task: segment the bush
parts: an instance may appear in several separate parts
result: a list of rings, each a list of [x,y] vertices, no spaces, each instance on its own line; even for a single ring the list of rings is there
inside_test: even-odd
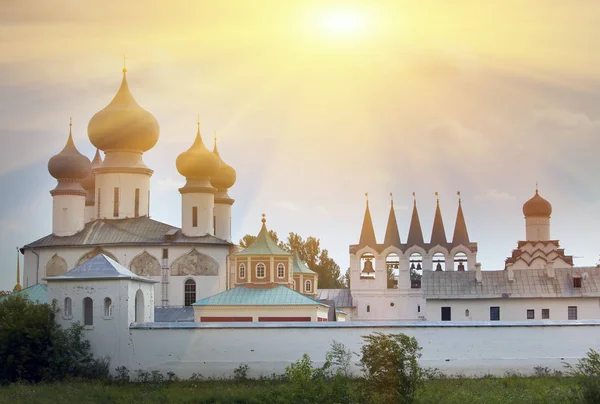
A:
[[[565,365],[568,370],[568,374],[574,377],[577,385],[574,391],[577,401],[584,403],[591,403],[595,404],[600,403],[600,353],[592,349],[590,349],[587,353],[586,357],[579,360],[577,364],[573,365],[567,364]]]
[[[82,326],[77,323],[67,329],[63,329],[55,322],[56,304],[34,304],[21,295],[7,297],[0,302],[0,383],[4,384],[19,381],[33,382],[61,380],[70,377],[90,379],[108,377],[108,359],[95,359],[91,353],[89,342],[84,339]]]
[[[385,334],[378,332],[362,337],[367,343],[361,347],[361,355],[360,364],[363,370],[369,390],[374,393],[373,401],[404,403],[414,403],[418,387],[423,383],[423,372],[417,361],[420,356],[421,348],[414,337],[409,337],[404,334]]]

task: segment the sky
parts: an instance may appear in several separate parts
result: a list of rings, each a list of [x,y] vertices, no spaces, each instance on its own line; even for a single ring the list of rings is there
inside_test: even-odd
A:
[[[220,156],[238,172],[233,189],[233,240],[259,232],[262,212],[266,214],[268,227],[283,237],[290,232],[317,237],[344,271],[349,263],[348,246],[359,241],[367,191],[377,238],[383,242],[392,191],[401,238],[406,241],[413,191],[416,195],[425,241],[429,241],[438,191],[447,237],[452,238],[459,190],[471,240],[478,242],[478,259],[484,269],[504,269],[504,260],[526,235],[521,205],[533,195],[538,181],[540,194],[553,204],[551,235],[574,257],[576,266],[596,265],[600,252],[600,147],[600,2],[549,0],[486,2],[472,0],[436,1],[194,1],[30,1],[0,0],[0,291],[15,285],[16,248],[51,233],[52,200],[49,192],[57,183],[47,172],[47,160],[62,149],[67,138],[69,117],[73,117],[73,135],[77,148],[92,159],[94,150],[87,137],[87,125],[92,116],[108,104],[118,89],[126,53],[129,86],[138,103],[156,116],[162,130],[156,147],[144,154],[145,163],[155,171],[152,180],[151,218],[179,226],[181,221],[181,198],[177,188],[185,183],[175,166],[176,157],[193,143],[199,112],[205,143],[212,144],[212,131],[217,130]]]

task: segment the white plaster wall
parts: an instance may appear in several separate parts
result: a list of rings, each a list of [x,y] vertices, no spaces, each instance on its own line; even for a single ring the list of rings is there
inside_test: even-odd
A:
[[[216,223],[215,236],[219,238],[224,240],[231,241],[231,217],[232,205],[226,204],[216,203],[214,206],[214,215],[216,218]]]
[[[526,241],[550,240],[550,218],[546,217],[526,217]]]
[[[96,219],[96,206],[85,206],[84,215],[84,219],[85,223],[91,222],[92,221]]]
[[[353,292],[353,303],[356,307],[351,320],[354,321],[416,320],[425,315],[425,303],[420,289],[415,289],[410,292],[403,291],[396,289],[387,289],[377,292]],[[367,312],[367,306],[370,306],[370,312]]]
[[[527,299],[510,298],[506,299],[479,299],[427,300],[427,321],[441,321],[441,307],[451,307],[451,321],[490,321],[490,306],[500,306],[500,321],[532,321],[527,319],[527,309],[534,309],[535,320],[542,320],[542,309],[550,309],[550,320],[568,320],[568,306],[578,306],[578,320],[591,320],[600,318],[600,298],[561,298]],[[469,316],[465,316],[465,310],[469,310]]]
[[[118,263],[129,268],[132,260],[144,251],[146,251],[162,263],[162,248],[169,248],[169,258],[167,262],[169,267],[177,258],[188,253],[194,248],[199,252],[210,256],[219,263],[219,274],[215,276],[193,276],[197,284],[197,300],[226,290],[226,263],[229,252],[230,246],[226,245],[200,245],[196,246],[184,245],[159,245],[157,246],[107,246],[102,248],[117,258]],[[25,288],[38,282],[45,283],[43,279],[46,275],[45,270],[46,265],[55,253],[64,258],[70,271],[81,257],[95,248],[91,247],[59,247],[57,248],[44,248],[25,251],[24,261],[23,284]],[[180,306],[184,305],[184,283],[188,276],[168,276],[168,293],[169,305]],[[162,296],[160,284],[155,284],[155,305],[161,305]],[[39,268],[37,264],[37,258],[34,251],[39,255]],[[160,282],[161,277],[152,277]]]
[[[75,234],[83,229],[85,224],[85,196],[77,195],[55,195],[53,198],[53,234],[60,236],[69,236]]]
[[[182,233],[190,237],[201,236],[208,234],[214,235],[213,221],[214,209],[214,193],[184,193],[182,196]],[[197,227],[193,227],[193,207],[197,207],[198,214]]]
[[[112,219],[132,218],[135,217],[135,192],[136,188],[140,188],[139,209],[139,216],[148,216],[149,212],[149,204],[150,176],[145,174],[121,173],[104,173],[98,172],[95,177],[96,195],[95,208],[97,209],[100,202],[100,213],[99,218]],[[119,187],[119,213],[118,217],[114,217],[114,188]],[[100,188],[100,194],[97,192]]]
[[[95,355],[111,354],[111,369],[124,364],[132,373],[137,369],[175,372],[179,377],[188,378],[195,372],[206,376],[231,377],[235,368],[242,364],[249,364],[251,377],[283,373],[286,366],[300,358],[304,352],[309,354],[316,366],[321,366],[333,340],[339,341],[355,352],[359,352],[363,336],[374,332],[403,333],[415,337],[423,348],[421,366],[437,368],[448,375],[482,376],[486,374],[503,375],[507,370],[530,374],[535,366],[544,366],[551,369],[564,370],[562,362],[574,362],[585,355],[587,349],[599,347],[600,321],[566,325],[558,323],[541,325],[522,323],[443,324],[428,322],[404,323],[279,323],[255,323],[232,325],[222,324],[171,324],[175,329],[146,329],[134,327],[123,331],[112,346],[101,345],[91,342]],[[86,334],[95,340],[91,330]],[[358,368],[353,366],[353,371],[358,373]]]

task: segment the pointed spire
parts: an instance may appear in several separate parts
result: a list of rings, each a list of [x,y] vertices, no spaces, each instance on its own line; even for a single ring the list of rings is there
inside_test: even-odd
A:
[[[19,249],[17,246],[17,282],[14,288],[13,289],[14,292],[18,292],[22,290],[22,287],[20,283],[20,264]]]
[[[401,242],[399,234],[395,212],[394,207],[393,196],[391,192],[390,194],[391,200],[391,204],[389,216],[385,236],[384,241],[384,245],[387,246],[393,245],[392,246],[400,247]]]
[[[217,145],[217,137],[216,130],[214,130],[214,143],[213,152],[214,154],[219,155]]]
[[[436,209],[435,213],[433,226],[430,244],[434,246],[439,244],[440,245],[447,244],[447,240],[444,228],[443,222],[439,205],[439,197],[438,192],[435,193],[437,200]]]
[[[422,246],[424,243],[422,231],[418,214],[416,200],[416,195],[413,191],[414,202],[413,209],[409,231],[407,241],[407,245],[410,246],[414,245],[418,245]]]
[[[368,193],[364,193],[367,198],[366,203],[366,209],[365,213],[359,242],[359,246],[366,246],[375,247],[377,243],[376,240],[375,234],[368,203]]]
[[[126,54],[124,54],[124,66],[122,70],[123,73],[126,73],[127,72],[126,63],[127,59],[126,61]]]
[[[457,194],[459,198],[458,201],[458,209],[452,242],[455,246],[461,244],[466,246],[470,243],[465,220],[462,208],[461,198],[460,195],[460,191],[458,191]]]

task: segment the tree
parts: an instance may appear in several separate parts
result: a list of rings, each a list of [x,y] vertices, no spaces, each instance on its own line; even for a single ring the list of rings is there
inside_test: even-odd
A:
[[[246,248],[250,246],[256,239],[257,237],[253,235],[247,234],[240,240],[239,244],[241,248]],[[276,232],[272,230],[269,230],[268,233],[271,238],[278,246],[282,248],[283,243],[279,242],[279,240],[278,236]]]
[[[69,376],[87,378],[106,378],[108,374],[108,359],[95,359],[91,353],[89,341],[84,339],[83,328],[78,322],[68,329],[64,329],[54,321],[57,310],[55,301],[53,305],[45,304],[35,304],[21,295],[12,295],[0,301],[0,384],[21,381],[33,382],[59,380],[63,379]]]

